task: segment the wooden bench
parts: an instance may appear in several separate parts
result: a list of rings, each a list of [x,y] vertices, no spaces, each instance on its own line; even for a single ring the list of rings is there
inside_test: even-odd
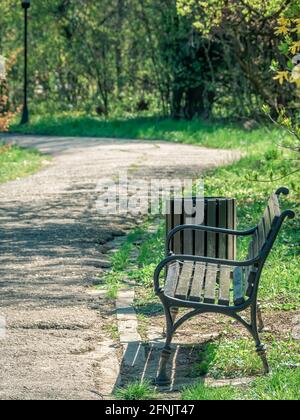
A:
[[[261,357],[265,373],[269,373],[269,366],[265,348],[261,342],[259,333],[264,328],[260,309],[257,300],[260,280],[265,263],[271,251],[280,230],[286,218],[294,219],[295,214],[292,210],[281,211],[279,201],[280,194],[289,195],[289,190],[281,187],[269,200],[263,216],[258,225],[251,229],[244,231],[232,230],[199,225],[186,225],[178,226],[169,233],[167,241],[168,257],[158,265],[154,277],[155,292],[160,298],[165,310],[167,329],[167,337],[165,346],[162,353],[159,372],[156,382],[159,386],[171,383],[167,371],[167,366],[171,353],[171,343],[174,334],[181,325],[192,317],[205,313],[214,313],[226,315],[240,322],[248,331],[255,340],[257,353]],[[170,248],[173,239],[176,234],[186,231],[206,232],[225,235],[236,238],[249,236],[250,240],[248,255],[245,261],[216,258],[202,256],[174,254]],[[251,309],[251,322],[246,321],[240,314],[249,308]],[[179,308],[191,309],[176,322]],[[165,272],[164,287],[161,286],[162,276]]]

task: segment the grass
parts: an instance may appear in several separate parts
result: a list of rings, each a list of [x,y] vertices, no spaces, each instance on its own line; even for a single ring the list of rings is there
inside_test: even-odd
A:
[[[110,271],[101,277],[103,283],[98,287],[107,289],[107,296],[111,299],[115,299],[119,289],[125,281],[134,280],[138,277],[139,280],[147,278],[147,281],[150,276],[150,271],[154,266],[143,268],[132,263],[131,258],[132,251],[135,249],[134,243],[144,238],[148,225],[152,222],[149,220],[142,226],[136,228],[127,236],[126,241],[118,250],[111,255],[110,260],[112,266]],[[143,249],[145,244],[140,248]],[[138,259],[140,262],[140,255]],[[148,280],[148,287],[150,284]]]
[[[237,338],[234,339],[223,337],[220,340],[205,344],[199,356],[199,361],[193,368],[192,376],[196,377],[207,375],[216,379],[247,377],[260,375],[262,368],[261,362],[255,353],[253,340],[246,338],[241,339]],[[268,336],[265,334],[264,338],[268,345],[268,356],[271,366],[284,369],[288,366],[294,367],[300,365],[300,358],[299,347],[291,338],[284,341],[277,341],[273,335]]]
[[[18,179],[22,177],[30,175],[38,171],[43,165],[46,159],[42,154],[35,150],[30,149],[26,149],[11,145],[5,145],[0,143],[0,183],[2,183]]]
[[[137,381],[130,384],[123,388],[120,388],[116,391],[115,396],[120,400],[152,400],[155,398],[156,394],[149,382],[145,381],[141,382]]]
[[[185,401],[202,401],[206,400],[210,401],[214,400],[221,401],[239,400],[278,401],[289,400],[287,401],[300,400],[300,390],[299,386],[300,380],[300,368],[286,370],[278,369],[268,376],[256,378],[250,385],[234,387],[232,386],[214,387],[205,385],[203,382],[184,389],[181,394],[181,399]],[[126,387],[117,389],[115,396],[120,400],[152,400],[157,398],[157,394],[149,382],[145,381],[141,382],[137,381],[127,385]]]
[[[257,400],[300,400],[300,368],[293,370],[279,370],[275,372],[269,377],[264,377],[256,379],[251,386],[247,394],[248,399]]]
[[[291,400],[300,400],[300,390],[299,386],[300,380],[300,369],[298,368],[294,370],[283,370],[279,369],[268,376],[255,379],[248,387],[233,387],[229,386],[218,388],[214,388],[201,383],[185,389],[182,393],[182,399],[186,400],[267,400],[274,401]]]
[[[190,400],[195,401],[199,400],[203,401],[206,400],[211,401],[213,400],[222,401],[238,400],[238,394],[236,389],[232,387],[220,387],[222,388],[209,387],[201,383],[185,389],[182,393],[182,400]]]
[[[118,328],[119,327],[115,324],[111,324],[113,325],[108,325],[104,326],[104,330],[108,333],[113,340],[118,341],[120,338],[120,334]]]
[[[36,116],[32,117],[30,124],[25,126],[15,124],[11,126],[11,132],[28,134],[62,136],[74,136],[97,137],[137,139],[162,140],[190,144],[197,144],[210,147],[223,148],[234,148],[246,150],[254,150],[259,142],[264,148],[274,143],[274,139],[281,135],[279,130],[271,128],[257,127],[252,130],[245,129],[243,125],[233,124],[225,124],[221,122],[205,122],[197,120],[189,121],[175,121],[171,119],[156,117],[133,118],[109,120],[77,114],[64,113],[66,114]]]

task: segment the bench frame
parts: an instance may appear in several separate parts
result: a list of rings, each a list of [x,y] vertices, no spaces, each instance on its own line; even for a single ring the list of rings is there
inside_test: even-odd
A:
[[[266,242],[266,244],[260,252],[258,256],[253,259],[245,261],[240,261],[228,260],[206,257],[186,255],[174,255],[170,250],[170,244],[175,234],[184,230],[195,230],[232,235],[238,237],[246,237],[254,234],[258,227],[249,230],[241,231],[223,229],[199,225],[186,225],[178,226],[169,233],[167,241],[167,247],[169,252],[169,256],[161,262],[155,270],[154,279],[154,287],[156,295],[160,298],[166,315],[166,342],[161,357],[158,377],[156,379],[156,385],[163,386],[170,384],[170,379],[167,373],[167,365],[171,355],[171,345],[173,337],[178,328],[182,326],[185,322],[195,316],[207,313],[213,313],[225,315],[234,319],[242,324],[248,331],[255,341],[256,351],[262,361],[265,374],[269,374],[270,370],[266,353],[266,347],[261,343],[260,334],[264,328],[260,307],[258,301],[258,295],[260,279],[266,261],[285,219],[295,219],[295,212],[288,210],[281,213],[281,215],[276,217],[275,226],[272,230]],[[223,266],[240,267],[256,266],[257,270],[254,282],[254,288],[250,298],[242,304],[238,306],[226,306],[189,301],[167,296],[164,294],[164,290],[160,285],[161,274],[173,261],[183,261],[207,263]],[[251,318],[250,322],[244,319],[240,314],[250,307]],[[185,308],[192,310],[176,321],[177,316],[179,312],[179,308]],[[280,188],[276,193],[278,198],[281,194],[288,195],[290,191],[286,188]]]

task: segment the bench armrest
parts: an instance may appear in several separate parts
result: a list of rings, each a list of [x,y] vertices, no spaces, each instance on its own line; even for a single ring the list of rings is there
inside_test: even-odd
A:
[[[256,231],[257,227],[244,231],[240,231],[221,228],[207,226],[201,225],[180,225],[171,230],[167,238],[167,247],[168,253],[170,250],[170,245],[171,241],[175,235],[179,232],[186,230],[202,231],[206,232],[210,232],[220,234],[225,234],[235,236],[239,236],[243,237],[252,235]]]
[[[245,267],[252,266],[257,263],[260,259],[260,257],[255,258],[250,260],[241,261],[227,260],[208,257],[193,256],[187,255],[177,255],[173,254],[175,255],[171,255],[162,261],[157,267],[154,274],[154,284],[155,292],[157,293],[161,291],[160,284],[160,275],[163,269],[168,266],[171,262],[176,261],[181,261],[200,262],[208,264],[211,264],[236,267]]]

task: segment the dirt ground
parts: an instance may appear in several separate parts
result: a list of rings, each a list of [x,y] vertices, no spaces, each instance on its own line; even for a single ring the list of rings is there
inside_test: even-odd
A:
[[[132,228],[137,221],[129,216],[115,216],[101,217],[96,210],[96,185],[108,179],[114,179],[120,170],[127,170],[133,174],[137,167],[146,177],[153,176],[157,178],[199,174],[203,170],[233,161],[239,153],[159,142],[78,138],[51,138],[26,136],[8,139],[24,146],[36,147],[53,156],[52,163],[39,173],[27,178],[0,185],[0,245],[1,291],[0,316],[1,326],[6,325],[6,332],[2,327],[0,337],[0,399],[100,399],[109,393],[118,374],[117,358],[118,352],[106,329],[114,316],[114,307],[89,292],[104,268],[108,266],[105,244]]]

